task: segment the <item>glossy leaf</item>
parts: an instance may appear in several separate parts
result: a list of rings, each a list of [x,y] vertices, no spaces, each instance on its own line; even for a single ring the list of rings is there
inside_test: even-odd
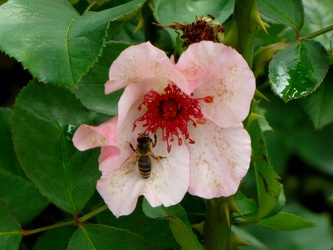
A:
[[[70,240],[70,239],[75,232],[77,228],[78,227],[70,226],[66,226],[68,227],[63,227],[50,230],[45,232],[39,237],[34,245],[33,250],[46,250],[44,249],[52,250],[67,249],[68,244]]]
[[[67,1],[57,0],[12,0],[0,6],[0,38],[0,49],[22,63],[24,67],[29,69],[30,73],[41,81],[57,84],[75,85],[89,69],[97,59],[101,52],[105,43],[105,36],[109,21],[120,20],[140,9],[145,0],[135,0],[114,8],[105,10],[100,12],[88,12],[81,15]]]
[[[331,69],[326,76],[323,82],[319,88],[315,92],[308,96],[299,100],[299,102],[302,107],[309,116],[313,123],[316,129],[320,129],[329,124],[333,122],[333,98],[332,100],[333,92],[333,69]]]
[[[48,204],[47,200],[43,197],[40,194],[30,182],[25,179],[10,172],[6,170],[0,168],[0,198],[4,200],[8,205],[17,218],[20,223],[24,224],[31,221],[35,217],[40,214],[41,211],[45,209]]]
[[[45,197],[50,201],[63,210],[70,213],[75,213],[81,210],[94,192],[97,179],[99,175],[97,163],[98,150],[92,150],[84,152],[80,152],[73,146],[72,141],[73,130],[83,123],[90,123],[86,111],[82,105],[69,90],[59,87],[30,83],[27,87],[23,89],[16,101],[13,118],[13,135],[15,147],[19,160],[27,175]]]
[[[14,149],[13,140],[12,142],[11,126],[10,122],[12,114],[12,110],[0,107],[0,140],[1,144],[0,157],[0,167],[24,178],[26,178],[26,176],[19,163],[16,156]]]
[[[18,249],[22,236],[20,231],[21,227],[14,216],[9,209],[6,204],[1,198],[0,200],[0,222],[1,220],[0,227],[0,249],[13,250]]]
[[[280,182],[280,178],[274,170],[270,163],[265,140],[264,136],[257,119],[249,125],[248,130],[251,137],[252,151],[252,155],[253,163],[255,170],[255,175],[257,187],[259,208],[258,207],[257,220],[259,220],[269,214],[276,206],[278,202],[282,186]]]
[[[103,50],[102,57],[94,65],[88,73],[89,74],[85,75],[79,83],[77,88],[73,88],[73,90],[76,95],[81,101],[84,106],[94,111],[105,114],[110,115],[116,115],[118,111],[118,101],[122,92],[123,91],[118,91],[108,95],[104,95],[104,84],[108,79],[108,75],[109,69],[112,63],[124,49],[126,49],[131,44],[120,42],[109,42]]]
[[[75,233],[72,237],[70,241],[67,250],[76,249],[85,250],[96,249],[123,249],[130,250],[143,249],[141,250],[150,249],[156,249],[146,242],[142,237],[130,232],[125,230],[103,225],[93,224],[95,225],[85,225],[80,227]]]
[[[323,46],[318,42],[311,40],[302,40],[282,50],[276,55],[274,56],[269,65],[269,79],[274,92],[285,101],[287,101],[305,96],[313,92],[320,84],[323,80],[328,69],[329,63],[327,52]]]
[[[169,25],[173,22],[186,23],[190,23],[194,22],[196,17],[205,16],[208,14],[212,15],[221,23],[225,22],[231,15],[234,7],[234,0],[223,0],[219,1],[213,0],[200,1],[194,0],[157,0],[155,4],[155,8],[156,18],[159,23],[163,25]],[[166,29],[171,36],[171,40],[175,43],[177,35],[173,29]],[[172,13],[172,15],[169,14]]]
[[[278,0],[280,1],[272,0],[259,0],[259,7],[261,12],[268,17],[278,22],[291,27],[297,30],[301,30],[304,23],[304,10],[302,0]]]
[[[258,224],[267,227],[274,229],[285,231],[297,230],[300,229],[310,227],[314,227],[315,225],[313,222],[301,217],[296,215],[283,212],[280,212],[274,216],[260,220]]]
[[[175,238],[180,246],[184,249],[203,249],[192,229],[191,225],[188,220],[187,215],[185,211],[181,205],[177,205],[169,207],[160,206],[155,208],[151,207],[147,200],[143,200],[143,210],[148,217],[153,218],[160,218],[167,219],[169,222],[170,228]]]

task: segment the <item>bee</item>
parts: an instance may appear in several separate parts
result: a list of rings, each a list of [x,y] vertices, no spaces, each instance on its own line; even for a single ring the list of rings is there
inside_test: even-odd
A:
[[[145,179],[149,178],[151,171],[152,165],[152,161],[151,157],[159,161],[161,159],[166,157],[159,156],[155,156],[151,151],[152,147],[155,147],[157,141],[157,137],[155,133],[154,136],[154,141],[146,134],[143,133],[138,135],[136,150],[131,143],[129,143],[131,148],[136,154],[136,161],[138,164],[139,174],[140,172],[141,177]]]

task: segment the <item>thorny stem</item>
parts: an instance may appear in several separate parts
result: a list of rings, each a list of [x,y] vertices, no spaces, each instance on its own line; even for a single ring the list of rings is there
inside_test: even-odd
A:
[[[30,230],[21,230],[21,232],[20,233],[24,236],[30,235],[42,232],[53,229],[66,226],[73,225],[80,225],[85,221],[93,217],[98,214],[107,209],[107,205],[105,205],[101,207],[96,209],[93,211],[81,217],[68,221],[57,223],[53,225],[48,226]]]
[[[229,205],[230,205],[230,198],[221,197],[207,200],[206,207],[206,214],[203,233],[204,246],[205,250],[228,250],[235,245],[232,241],[231,223],[230,219],[231,213]],[[229,31],[232,37],[229,36],[230,40],[229,45],[233,46],[245,59],[250,67],[252,68],[254,45],[258,24],[258,0],[236,0],[235,4],[232,29],[234,29]]]
[[[251,69],[252,65],[254,48],[255,37],[258,25],[253,18],[255,9],[258,5],[257,0],[236,0],[235,4],[234,13],[234,18],[233,22],[237,23],[237,38],[238,36],[237,42],[236,49],[244,58],[247,62]]]
[[[231,235],[230,212],[228,205],[228,198],[220,197],[221,198],[216,198],[209,200],[207,200],[206,205],[206,214],[204,226],[204,250],[229,250],[229,244]]]

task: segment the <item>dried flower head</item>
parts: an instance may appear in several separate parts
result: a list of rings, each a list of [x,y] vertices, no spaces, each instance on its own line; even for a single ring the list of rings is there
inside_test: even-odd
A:
[[[183,41],[183,47],[187,47],[191,44],[206,40],[207,41],[211,41],[219,43],[223,41],[225,29],[217,20],[215,20],[214,16],[209,14],[206,16],[196,17],[195,21],[189,24],[182,24],[174,21],[171,25],[164,26],[157,24],[158,26],[166,28],[171,28],[176,30],[180,30],[184,33],[180,36]]]

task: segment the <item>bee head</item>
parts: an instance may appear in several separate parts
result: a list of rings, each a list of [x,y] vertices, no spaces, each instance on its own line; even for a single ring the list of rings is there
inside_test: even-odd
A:
[[[151,139],[147,134],[142,134],[144,133],[140,134],[139,135],[137,139],[137,142],[142,144],[143,143],[148,143],[152,140]]]

